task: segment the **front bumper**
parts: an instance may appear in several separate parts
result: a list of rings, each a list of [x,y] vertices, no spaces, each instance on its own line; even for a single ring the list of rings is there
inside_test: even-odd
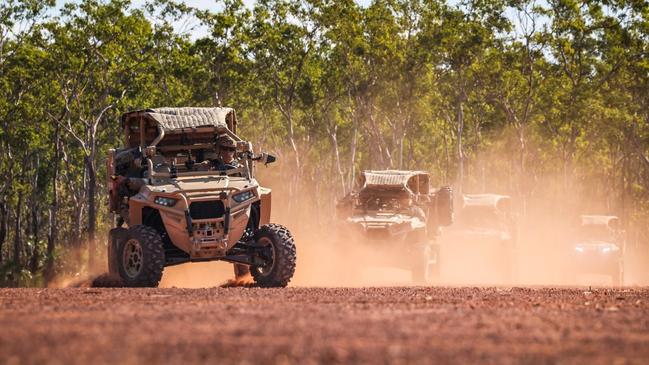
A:
[[[574,272],[586,274],[586,273],[593,274],[610,274],[620,270],[621,263],[621,259],[620,255],[614,254],[605,254],[597,252],[587,252],[583,253],[578,253],[572,254],[569,264]]]

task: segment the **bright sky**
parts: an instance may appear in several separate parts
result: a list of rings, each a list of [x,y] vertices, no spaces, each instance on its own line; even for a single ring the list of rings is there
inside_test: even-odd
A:
[[[184,0],[187,5],[199,8],[206,9],[210,8],[215,6],[216,0]],[[370,4],[371,0],[357,0],[356,2],[363,6],[366,6]],[[246,5],[250,6],[256,1],[252,0],[245,0],[243,1]],[[144,3],[144,0],[133,0],[133,3],[137,5],[138,4]]]
[[[202,9],[208,9],[212,7],[215,7],[219,0],[184,0],[185,3],[190,6]],[[368,6],[371,2],[371,0],[356,0],[356,2],[363,6]],[[132,2],[135,6],[139,6],[145,3],[145,0],[132,0]],[[246,5],[251,6],[255,3],[255,0],[242,0]],[[57,0],[57,7],[61,6],[64,3],[71,0]]]
[[[191,19],[186,19],[175,24],[176,31],[189,35],[190,38],[195,39],[206,35],[207,31],[196,24],[195,20]],[[221,1],[217,0],[184,0],[185,4],[196,8],[208,10],[209,9],[218,9]],[[520,20],[516,18],[512,10],[505,14],[512,20],[519,32],[521,25]],[[371,4],[372,0],[354,0],[361,6],[366,7]],[[57,8],[60,8],[65,2],[76,2],[81,0],[56,0]],[[145,0],[131,0],[134,7],[140,7],[147,1]],[[256,0],[243,0],[244,4],[252,8]],[[446,0],[451,4],[457,3],[459,0]],[[543,20],[539,25],[546,24]],[[542,4],[545,0],[541,0]]]
[[[194,22],[190,20],[186,21],[183,21],[175,25],[176,31],[183,33],[189,34],[190,38],[195,39],[205,35],[207,31],[196,26]],[[209,9],[214,9],[218,8],[219,0],[184,0],[184,3],[195,8],[208,10]],[[59,8],[68,2],[77,2],[80,0],[56,0],[56,7]],[[134,7],[139,7],[145,4],[146,0],[131,0]],[[369,5],[372,0],[356,0],[357,3],[365,7]],[[254,6],[255,0],[243,0],[243,3],[250,7]]]

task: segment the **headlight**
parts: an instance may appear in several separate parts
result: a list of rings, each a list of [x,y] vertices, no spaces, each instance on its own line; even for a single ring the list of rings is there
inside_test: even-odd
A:
[[[244,192],[233,195],[232,198],[235,202],[240,203],[241,203],[254,197],[254,194],[252,193],[253,192],[249,190]]]
[[[575,246],[575,250],[578,252],[582,253],[584,252],[584,248],[582,247],[578,247],[580,246],[576,247]]]
[[[154,201],[155,203],[156,204],[168,207],[172,207],[176,204],[177,200],[177,199],[159,196],[160,197],[156,197]]]

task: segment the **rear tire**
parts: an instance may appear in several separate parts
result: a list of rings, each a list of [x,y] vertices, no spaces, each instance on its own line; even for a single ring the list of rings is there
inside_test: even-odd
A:
[[[290,232],[286,227],[276,224],[268,224],[260,227],[255,234],[255,242],[267,248],[265,254],[266,264],[262,266],[250,266],[250,271],[257,285],[261,287],[286,287],[294,274],[296,265],[296,249],[293,237]]]
[[[128,230],[124,228],[120,227],[116,227],[109,231],[108,244],[108,255],[107,253],[108,261],[108,271],[110,276],[119,276],[119,263],[118,254],[120,251],[120,245],[124,243],[128,234]]]
[[[425,285],[437,282],[440,276],[440,264],[439,260],[440,248],[439,244],[422,244],[417,252],[412,269],[412,278],[415,283]]]
[[[619,263],[612,272],[611,274],[612,284],[614,286],[623,286],[624,284],[624,272],[622,263]]]
[[[119,275],[127,287],[157,287],[161,279],[164,268],[165,258],[163,244],[161,237],[155,229],[147,226],[137,225],[129,229],[126,239],[120,246],[118,251]]]

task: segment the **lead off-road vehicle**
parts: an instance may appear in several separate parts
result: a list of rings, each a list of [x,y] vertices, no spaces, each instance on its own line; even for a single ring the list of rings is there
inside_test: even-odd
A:
[[[271,203],[271,190],[260,186],[254,177],[257,163],[269,164],[276,159],[267,153],[254,154],[252,144],[237,137],[237,122],[235,111],[229,108],[161,108],[128,112],[120,118],[125,137],[125,148],[110,150],[107,162],[109,199],[110,209],[115,227],[109,231],[108,260],[110,274],[119,276],[127,287],[154,287],[158,285],[165,267],[190,262],[221,260],[235,264],[235,274],[241,276],[250,273],[257,285],[264,287],[285,287],[294,275],[296,260],[296,249],[291,232],[281,225],[270,223]],[[219,168],[220,151],[216,142],[221,137],[231,141],[235,159],[227,168]]]
[[[613,285],[618,286],[623,284],[624,272],[623,258],[624,254],[624,233],[620,226],[618,217],[606,215],[581,215],[580,219],[581,223],[575,231],[568,247],[570,260],[567,264],[567,274],[576,282],[583,274],[599,274],[610,277]]]
[[[438,279],[440,271],[440,250],[436,240],[440,226],[451,225],[453,218],[452,189],[448,186],[432,190],[428,173],[421,171],[408,171],[387,170],[383,171],[362,171],[358,189],[339,201],[337,205],[337,216],[339,220],[339,239],[345,244],[359,244],[365,246],[364,256],[356,259],[374,264],[387,265],[411,270],[413,281],[420,283],[429,283]]]

